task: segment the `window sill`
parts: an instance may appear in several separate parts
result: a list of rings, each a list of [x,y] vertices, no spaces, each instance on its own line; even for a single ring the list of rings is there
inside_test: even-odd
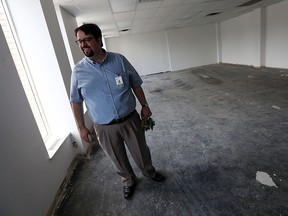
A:
[[[66,140],[70,135],[70,133],[66,134],[66,136],[60,137],[61,138],[55,136],[54,138],[53,136],[48,139],[45,143],[46,148],[49,156],[49,159],[53,159],[52,158],[61,146]]]

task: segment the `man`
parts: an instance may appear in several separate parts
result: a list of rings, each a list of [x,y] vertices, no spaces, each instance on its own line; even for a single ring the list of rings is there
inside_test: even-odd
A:
[[[145,95],[141,86],[142,80],[134,68],[123,55],[116,53],[108,52],[103,49],[102,36],[100,28],[94,24],[85,24],[75,29],[76,42],[84,54],[86,56],[75,65],[71,79],[71,86],[70,99],[73,111],[80,133],[82,139],[89,143],[89,137],[90,131],[85,127],[83,115],[83,101],[85,102],[89,115],[93,122],[99,144],[111,160],[117,173],[120,175],[124,184],[123,190],[125,199],[130,198],[133,194],[136,182],[136,176],[127,157],[124,143],[126,144],[135,162],[142,172],[144,176],[149,177],[153,180],[160,182],[165,180],[165,177],[156,171],[152,164],[150,152],[149,148],[146,143],[144,130],[141,126],[141,122],[140,117],[136,110],[136,101],[134,93],[142,106],[141,113],[142,119],[146,119],[152,115],[151,111],[146,100]]]

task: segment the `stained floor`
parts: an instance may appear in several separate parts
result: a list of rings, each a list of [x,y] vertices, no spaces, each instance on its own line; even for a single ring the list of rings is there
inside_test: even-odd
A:
[[[139,180],[133,199],[128,201],[123,198],[121,181],[115,172],[110,162],[98,145],[94,144],[95,153],[91,159],[82,160],[75,171],[64,200],[55,214],[61,216],[100,216],[104,215],[127,216],[256,216],[281,216],[288,215],[288,70],[265,68],[256,68],[245,66],[222,64],[216,64],[172,72],[167,72],[143,77],[144,82],[143,87],[153,112],[153,118],[156,123],[154,130],[147,132],[147,141],[151,151],[155,167],[168,178],[164,183],[157,183],[142,176],[135,164],[131,161]],[[268,185],[256,178],[257,171],[265,174],[275,186]]]

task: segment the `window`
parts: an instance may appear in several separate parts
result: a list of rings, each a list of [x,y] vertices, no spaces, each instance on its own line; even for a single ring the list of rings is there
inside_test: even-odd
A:
[[[41,135],[45,143],[48,140],[50,133],[49,127],[42,108],[36,91],[33,82],[31,75],[30,75],[28,66],[22,53],[20,44],[17,38],[16,32],[13,28],[12,22],[9,16],[7,8],[4,2],[1,0],[0,9],[0,22],[8,45],[13,59],[21,81],[32,111],[37,124]]]

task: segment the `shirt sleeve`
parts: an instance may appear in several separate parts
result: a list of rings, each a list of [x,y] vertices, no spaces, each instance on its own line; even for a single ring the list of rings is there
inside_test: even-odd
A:
[[[70,92],[70,102],[75,102],[73,103],[82,102],[83,100],[80,89],[79,89],[78,85],[78,81],[76,77],[76,73],[75,69],[76,71],[75,67],[72,73],[71,79]]]
[[[126,70],[129,75],[129,78],[132,89],[133,88],[141,86],[143,82],[139,74],[138,73],[129,61],[123,56],[123,63]]]

